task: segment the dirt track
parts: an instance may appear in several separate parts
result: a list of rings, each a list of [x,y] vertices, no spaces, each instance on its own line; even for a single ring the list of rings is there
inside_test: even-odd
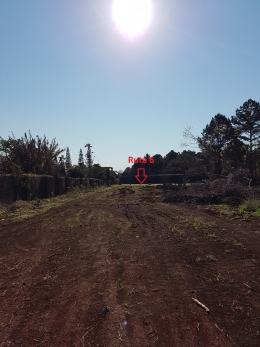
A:
[[[2,220],[0,227],[0,346],[75,347],[97,346],[108,347],[146,347],[150,346],[171,347],[209,347],[213,346],[228,347],[260,347],[260,264],[259,221],[244,221],[208,214],[199,206],[163,203],[162,191],[154,188],[137,187],[125,189],[111,188],[88,193],[51,210],[14,224]],[[209,308],[209,314],[191,299],[195,298]]]

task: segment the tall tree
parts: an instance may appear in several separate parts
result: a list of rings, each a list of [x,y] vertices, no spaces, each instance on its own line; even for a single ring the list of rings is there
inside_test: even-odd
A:
[[[82,167],[84,165],[84,161],[82,149],[80,149],[78,162],[78,166]]]
[[[225,172],[230,171],[231,168],[239,169],[245,166],[246,162],[247,145],[240,140],[240,138],[241,130],[237,128],[237,129],[233,128],[231,141],[230,142],[224,152],[225,162],[226,167],[225,168]]]
[[[89,144],[87,144],[84,146],[88,148],[87,151],[86,156],[85,154],[86,158],[87,168],[90,169],[92,167],[93,163],[92,154],[93,152],[91,150],[91,146],[92,148],[91,144],[87,143]]]
[[[254,150],[257,146],[257,142],[259,141],[260,137],[260,104],[252,99],[247,100],[249,101],[244,102],[240,108],[236,110],[236,115],[231,118],[232,123],[241,131],[240,139],[245,141],[248,145],[248,163],[249,169],[251,174],[253,174],[255,170],[255,165]]]
[[[67,173],[72,167],[71,157],[70,154],[69,147],[67,147],[66,154],[65,166]]]
[[[62,177],[66,176],[66,170],[64,162],[64,157],[63,155],[59,157],[60,173],[60,174]]]
[[[206,125],[202,132],[202,136],[198,138],[198,143],[200,148],[205,156],[209,158],[210,162],[210,170],[211,174],[216,174],[220,175],[222,173],[224,156],[224,151],[227,147],[230,141],[231,141],[233,128],[230,120],[225,116],[221,114],[217,114],[216,116],[212,118],[210,124]]]

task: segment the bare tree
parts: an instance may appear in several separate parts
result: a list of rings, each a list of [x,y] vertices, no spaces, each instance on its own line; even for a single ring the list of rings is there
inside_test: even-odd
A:
[[[192,132],[192,128],[191,126],[187,126],[184,130],[183,132],[183,136],[185,140],[184,142],[181,142],[181,146],[182,148],[184,147],[199,148],[198,141],[198,136],[195,136]]]

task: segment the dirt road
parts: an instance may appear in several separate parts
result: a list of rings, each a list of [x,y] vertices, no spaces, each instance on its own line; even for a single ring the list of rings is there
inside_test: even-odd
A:
[[[260,223],[254,220],[244,221],[209,214],[200,206],[181,204],[168,204],[163,202],[163,193],[160,189],[141,187],[129,188],[109,188],[90,192],[51,210],[22,221],[11,223],[5,220],[0,223],[0,346],[21,347],[74,347],[100,346],[105,347],[164,347],[209,347],[213,346],[228,347],[260,347],[260,246],[259,239]],[[205,305],[210,312],[195,302],[193,298]]]

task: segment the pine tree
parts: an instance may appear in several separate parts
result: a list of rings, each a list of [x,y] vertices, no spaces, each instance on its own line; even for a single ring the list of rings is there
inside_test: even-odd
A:
[[[82,149],[80,149],[78,162],[78,166],[83,167],[84,163],[84,161]]]
[[[87,144],[84,146],[88,148],[86,155],[86,159],[87,167],[90,168],[92,167],[93,163],[92,155],[93,151],[92,153],[91,148],[92,146],[89,144]]]
[[[198,143],[201,150],[204,156],[207,157],[210,163],[211,173],[220,175],[222,173],[224,161],[224,156],[223,156],[225,148],[228,146],[232,138],[233,128],[230,120],[225,116],[221,114],[217,114],[216,116],[212,118],[210,123],[203,129],[202,136],[198,138]]]
[[[67,172],[69,171],[72,166],[71,158],[70,156],[69,147],[67,147],[66,154],[65,167]]]
[[[59,157],[59,163],[60,169],[59,167],[59,172],[62,177],[66,176],[66,171],[64,161],[64,157],[63,155]]]
[[[236,110],[236,116],[232,116],[232,122],[240,132],[239,138],[243,141],[245,141],[248,146],[249,152],[248,150],[248,155],[249,169],[251,174],[253,174],[255,170],[255,165],[256,159],[254,155],[254,150],[255,150],[260,139],[260,103],[250,99],[244,103],[240,108]]]

